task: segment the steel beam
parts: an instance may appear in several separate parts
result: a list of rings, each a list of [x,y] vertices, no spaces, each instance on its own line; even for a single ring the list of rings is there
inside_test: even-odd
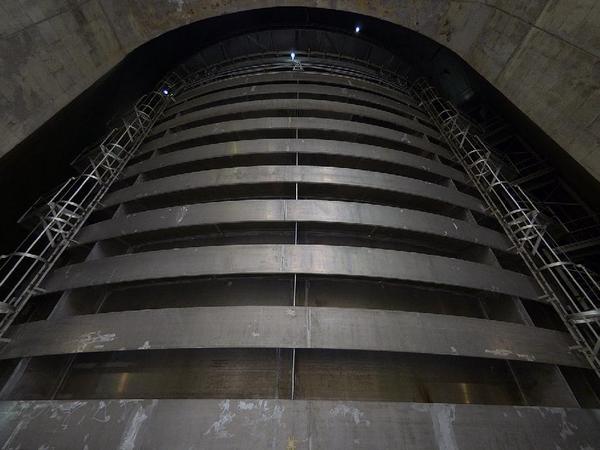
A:
[[[251,75],[233,76],[226,79],[192,88],[182,93],[178,98],[178,104],[184,102],[190,98],[216,91],[238,86],[266,84],[277,82],[288,81],[292,83],[314,83],[351,89],[357,89],[368,92],[383,97],[387,97],[396,101],[409,105],[414,106],[415,111],[421,113],[428,121],[430,120],[417,106],[417,102],[410,96],[381,84],[373,83],[348,76],[332,74],[322,74],[306,72],[301,72],[287,71],[289,72],[263,73]]]
[[[139,183],[118,190],[107,195],[102,203],[105,207],[138,200],[148,200],[161,195],[174,194],[206,188],[242,185],[250,185],[280,183],[299,183],[332,185],[363,188],[390,192],[428,201],[433,201],[482,213],[486,212],[481,202],[474,197],[454,189],[423,181],[395,175],[358,170],[333,167],[303,166],[252,166],[209,170],[182,174]]]
[[[410,147],[418,152],[422,151],[441,156],[447,159],[452,159],[449,151],[443,147],[425,139],[412,136],[406,133],[375,125],[342,120],[308,117],[267,117],[263,118],[238,120],[200,126],[167,135],[153,140],[141,147],[140,155],[157,150],[164,150],[173,145],[208,137],[231,136],[231,140],[238,140],[236,133],[256,132],[260,131],[264,133],[287,130],[291,131],[329,133],[336,133],[336,140],[352,142],[359,136],[369,139],[377,138],[390,141],[399,149]],[[346,134],[348,138],[342,139],[338,133]]]
[[[129,177],[159,169],[187,163],[219,158],[253,155],[262,155],[288,153],[327,155],[348,157],[360,161],[368,160],[388,163],[392,165],[404,167],[436,176],[449,178],[462,183],[467,183],[463,173],[449,166],[428,158],[397,150],[363,144],[317,139],[262,139],[260,140],[245,140],[199,146],[155,156],[132,165],[123,173],[123,178]]]
[[[266,306],[227,306],[141,310],[77,316],[64,319],[33,322],[15,327],[11,340],[0,352],[0,359],[62,354],[116,351],[198,348],[299,348],[402,352],[514,360],[586,367],[586,363],[570,351],[572,341],[567,333],[536,328],[518,324],[463,317],[398,311],[343,308]]]
[[[294,222],[333,223],[343,225],[357,225],[398,230],[420,233],[436,238],[460,241],[465,243],[487,246],[502,251],[507,251],[511,245],[509,239],[497,232],[468,222],[434,214],[419,211],[359,203],[312,200],[248,200],[244,201],[230,201],[187,205],[141,212],[92,224],[84,228],[76,238],[77,244],[84,244],[107,239],[120,238],[151,232],[181,230],[192,227],[228,224],[278,222]]]
[[[539,294],[537,286],[531,277],[487,265],[450,258],[417,253],[356,247],[313,245],[230,245],[162,250],[104,258],[66,266],[56,270],[49,275],[44,285],[46,292],[53,292],[84,287],[185,277],[217,276],[223,275],[291,273],[404,280],[436,285],[450,286],[537,299]]]
[[[271,99],[249,100],[238,103],[211,106],[187,113],[183,113],[174,118],[165,121],[153,128],[151,136],[162,133],[172,128],[185,126],[196,121],[201,121],[209,119],[212,123],[221,123],[231,119],[227,118],[232,115],[238,117],[246,114],[254,116],[260,115],[266,118],[275,111],[294,111],[302,116],[326,117],[335,115],[342,115],[343,119],[337,120],[348,120],[358,123],[369,123],[370,120],[385,122],[382,127],[392,129],[398,128],[411,130],[414,137],[420,139],[421,132],[414,130],[419,127],[419,123],[396,114],[367,106],[343,103],[338,101],[306,99],[285,99]]]
[[[318,84],[301,84],[295,82],[291,83],[263,84],[238,87],[234,86],[225,89],[189,97],[182,101],[175,104],[168,109],[167,117],[174,115],[192,108],[196,108],[206,104],[217,102],[228,102],[235,103],[244,101],[260,95],[288,95],[320,96],[324,95],[342,102],[352,104],[368,104],[381,109],[390,109],[407,116],[418,118],[421,122],[417,122],[423,127],[423,131],[435,137],[440,137],[439,132],[431,125],[425,125],[423,122],[430,123],[430,118],[420,111],[413,107],[381,95],[349,87],[342,87]]]

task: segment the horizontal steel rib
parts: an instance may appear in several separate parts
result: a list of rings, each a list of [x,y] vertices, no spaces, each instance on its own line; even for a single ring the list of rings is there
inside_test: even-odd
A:
[[[379,95],[347,87],[313,84],[280,83],[274,84],[253,85],[240,87],[234,86],[224,90],[208,93],[179,102],[167,109],[167,117],[192,108],[201,107],[206,104],[217,102],[227,102],[236,103],[245,101],[257,96],[293,95],[318,96],[326,94],[330,98],[337,98],[341,101],[351,104],[366,103],[380,109],[390,109],[402,114],[415,117],[429,122],[429,118],[419,110],[398,101]],[[432,126],[419,122],[425,131],[429,134],[439,137],[439,132]]]
[[[40,321],[19,326],[8,344],[0,355],[2,359],[21,357],[88,352],[122,351],[141,349],[207,348],[315,348],[418,353],[475,357],[549,363],[585,367],[584,363],[569,351],[571,340],[567,333],[541,329],[517,324],[454,316],[394,311],[330,308],[237,306],[223,307],[143,310],[80,316],[54,321]]]
[[[214,123],[227,121],[227,115],[250,114],[267,116],[273,111],[287,111],[291,110],[304,113],[305,116],[312,114],[317,117],[334,113],[345,115],[342,120],[350,120],[357,123],[366,123],[370,120],[385,122],[381,127],[393,129],[397,125],[413,131],[412,135],[420,135],[414,128],[419,128],[419,123],[389,112],[366,106],[349,104],[330,100],[298,99],[262,99],[258,100],[251,100],[241,103],[212,106],[188,113],[183,113],[172,119],[168,120],[153,128],[151,135],[158,134],[172,128],[186,125],[195,121],[209,120]]]
[[[482,264],[444,257],[417,253],[356,247],[313,245],[230,245],[186,248],[155,251],[104,258],[63,267],[52,272],[46,280],[44,288],[49,292],[78,288],[128,282],[156,280],[173,278],[241,274],[262,274],[293,273],[405,280],[437,285],[451,286],[519,296],[534,299],[539,295],[537,286],[531,278],[517,273]]]
[[[476,198],[453,189],[431,183],[400,176],[359,170],[330,167],[306,166],[252,166],[209,170],[176,175],[135,184],[108,194],[103,201],[104,207],[131,201],[149,199],[158,196],[212,187],[274,183],[298,183],[335,185],[380,190],[443,203],[472,210],[481,213],[486,213],[482,203]]]
[[[283,81],[288,81],[292,83],[314,83],[326,87],[339,87],[357,90],[358,89],[369,92],[382,98],[389,98],[406,105],[414,106],[415,113],[420,114],[428,120],[430,120],[421,110],[416,107],[416,101],[410,96],[396,90],[390,89],[385,86],[354,78],[350,76],[343,76],[328,74],[320,74],[304,72],[302,73],[290,71],[286,73],[284,72],[257,74],[246,76],[236,76],[212,83],[189,89],[178,96],[178,101],[176,105],[186,101],[191,97],[202,95],[221,90],[243,85],[267,84],[273,82],[281,83]]]
[[[449,166],[428,158],[397,150],[363,144],[317,139],[262,139],[260,140],[245,140],[199,146],[167,153],[142,161],[127,168],[122,176],[125,178],[158,169],[191,162],[217,158],[232,157],[244,155],[256,155],[290,153],[328,155],[349,157],[364,160],[372,160],[416,169],[431,174],[449,178],[460,182],[465,183],[465,177],[463,173]]]
[[[90,225],[83,229],[76,239],[79,245],[101,240],[125,237],[142,233],[173,230],[206,225],[217,225],[250,222],[300,222],[331,223],[386,228],[422,233],[440,238],[444,238],[482,245],[505,251],[511,246],[510,241],[503,235],[493,230],[448,217],[419,211],[359,203],[313,200],[246,200],[186,205],[177,207],[157,209],[114,218]]]
[[[230,98],[228,103],[206,107],[190,112],[184,111],[173,118],[165,121],[153,128],[152,135],[162,132],[168,129],[196,121],[232,114],[254,113],[262,111],[279,110],[314,111],[328,114],[332,113],[347,114],[357,122],[363,122],[362,117],[386,122],[393,125],[398,125],[413,130],[415,135],[430,131],[416,120],[408,119],[398,114],[390,112],[371,106],[359,105],[332,99],[321,100],[301,98],[256,99],[240,97],[238,102],[233,101],[237,99]]]
[[[262,131],[298,130],[302,132],[308,131],[346,133],[353,139],[357,136],[364,136],[368,138],[374,138],[385,139],[393,142],[401,148],[411,147],[419,151],[424,151],[450,159],[450,152],[446,149],[425,139],[412,136],[406,133],[374,125],[342,120],[307,117],[272,117],[268,118],[243,119],[213,124],[203,125],[166,135],[151,141],[141,147],[140,154],[163,149],[175,144],[180,144],[202,138],[239,133]],[[238,137],[234,137],[230,140],[238,140]]]

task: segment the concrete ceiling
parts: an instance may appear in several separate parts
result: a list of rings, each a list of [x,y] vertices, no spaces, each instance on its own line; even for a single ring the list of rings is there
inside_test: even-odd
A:
[[[150,40],[168,31],[206,18],[263,7],[298,6],[334,9],[365,15],[392,22],[427,36],[455,52],[502,93],[598,180],[600,180],[600,3],[596,0],[406,0],[292,0],[284,1],[262,0],[68,0],[12,0],[0,3],[0,156],[4,155],[105,74],[133,50]]]

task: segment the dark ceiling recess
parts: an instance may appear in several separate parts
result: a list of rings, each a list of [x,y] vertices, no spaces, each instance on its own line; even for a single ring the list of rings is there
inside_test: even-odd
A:
[[[531,139],[531,145],[543,149],[567,177],[577,180],[576,187],[591,204],[600,197],[597,183],[546,135],[453,53],[433,41],[410,30],[370,17],[323,9],[284,7],[257,10],[217,17],[185,26],[158,37],[132,52],[117,66],[62,110],[0,161],[0,199],[4,210],[0,218],[0,253],[11,252],[25,233],[16,223],[20,215],[40,196],[73,174],[69,164],[78,153],[101,137],[105,132],[111,119],[116,118],[140,96],[151,88],[164,74],[196,53],[203,48],[237,35],[269,29],[299,28],[328,30],[356,37],[355,26],[360,23],[360,38],[385,48],[414,68],[410,73],[402,74],[412,78],[426,74],[444,91],[445,95],[456,103],[468,106],[484,104],[492,105],[523,135]]]

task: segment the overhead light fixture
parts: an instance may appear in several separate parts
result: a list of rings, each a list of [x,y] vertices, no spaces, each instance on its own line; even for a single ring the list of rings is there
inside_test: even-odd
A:
[[[162,91],[164,95],[168,95],[169,93],[170,92],[166,89],[162,89],[164,90]]]
[[[296,55],[295,52],[292,51],[290,55],[292,60],[295,60]]]
[[[359,33],[361,29],[359,25],[358,24],[355,28],[355,33]]]

